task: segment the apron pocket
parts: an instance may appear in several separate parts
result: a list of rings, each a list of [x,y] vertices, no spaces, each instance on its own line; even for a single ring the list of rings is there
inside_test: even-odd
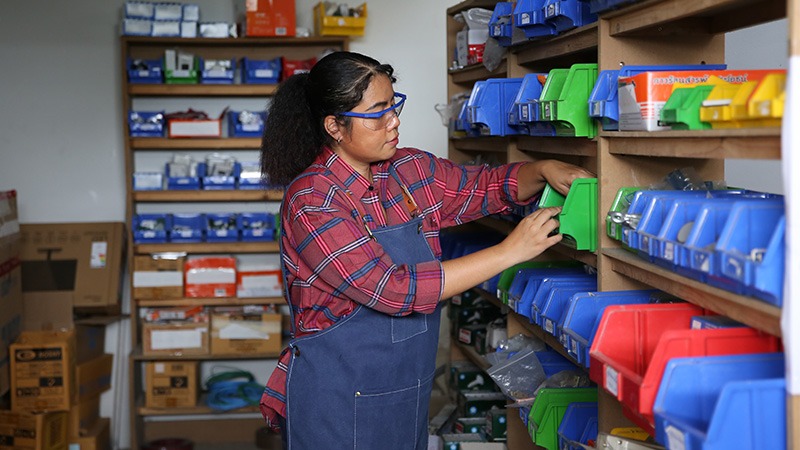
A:
[[[415,448],[418,435],[417,428],[419,420],[420,384],[412,387],[387,392],[375,393],[360,392],[355,395],[355,450],[392,449],[408,449]]]
[[[392,343],[396,343],[404,341],[413,337],[424,333],[428,331],[428,314],[412,313],[410,315],[402,317],[391,317],[391,323]]]

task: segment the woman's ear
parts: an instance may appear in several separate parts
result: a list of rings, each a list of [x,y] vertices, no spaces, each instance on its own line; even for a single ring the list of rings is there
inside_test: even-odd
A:
[[[336,119],[334,115],[327,115],[324,120],[324,126],[327,133],[337,142],[341,141],[343,137],[342,132],[340,125]]]

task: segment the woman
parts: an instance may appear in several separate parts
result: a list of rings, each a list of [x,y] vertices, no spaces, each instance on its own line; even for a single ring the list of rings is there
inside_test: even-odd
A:
[[[509,210],[513,205],[531,203],[547,182],[564,194],[575,178],[593,176],[581,168],[554,161],[513,164],[496,168],[460,166],[413,148],[398,148],[400,113],[407,97],[393,90],[393,67],[356,53],[336,52],[321,59],[308,73],[292,76],[281,85],[270,108],[262,148],[262,169],[271,182],[287,186],[282,211],[282,259],[287,300],[292,308],[293,338],[268,382],[262,401],[262,412],[270,425],[282,428],[288,449],[427,449],[428,406],[434,370],[441,303],[518,263],[532,259],[562,239],[559,234],[550,235],[558,226],[556,208],[541,209],[526,217],[499,245],[442,263],[439,229]]]

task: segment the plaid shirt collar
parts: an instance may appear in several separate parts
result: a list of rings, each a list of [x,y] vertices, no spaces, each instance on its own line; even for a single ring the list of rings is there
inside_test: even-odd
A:
[[[353,195],[354,198],[360,199],[364,197],[372,184],[372,180],[368,180],[357,172],[330,148],[325,146],[322,150],[315,163],[325,167],[331,176]],[[372,165],[373,173],[373,177],[376,177],[382,172],[386,170],[387,162],[383,161]],[[377,193],[378,186],[372,185]]]

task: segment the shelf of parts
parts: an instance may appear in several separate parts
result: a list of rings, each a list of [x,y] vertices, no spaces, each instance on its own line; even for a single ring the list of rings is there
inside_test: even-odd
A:
[[[183,252],[195,254],[200,253],[210,253],[214,254],[223,253],[279,253],[279,243],[275,241],[270,241],[266,242],[228,242],[210,243],[206,242],[198,243],[170,243],[148,244],[134,244],[134,254],[147,254],[171,252]]]
[[[131,137],[130,142],[131,148],[137,151],[144,151],[149,150],[158,151],[180,149],[190,150],[199,149],[229,149],[256,150],[260,149],[261,143],[261,138],[169,138],[147,137]]]
[[[147,202],[156,203],[179,202],[243,202],[266,201],[280,201],[283,197],[283,191],[279,190],[193,190],[189,191],[177,190],[166,190],[164,191],[136,191],[132,193],[134,201],[143,203]]]
[[[746,159],[777,160],[781,159],[781,128],[746,128],[744,129],[720,129],[689,131],[629,132],[600,131],[600,138],[607,138],[609,151],[612,154],[635,156],[713,159]]]
[[[163,299],[135,299],[136,304],[140,307],[161,307],[206,306],[235,306],[258,305],[279,305],[284,303],[283,297],[259,297],[245,298],[233,297],[229,298],[185,298]]]
[[[226,360],[252,360],[275,359],[279,357],[281,352],[258,353],[246,354],[225,354],[221,355],[203,354],[169,355],[144,355],[140,346],[132,354],[133,359],[139,361],[203,361]],[[286,346],[281,346],[282,349]]]

